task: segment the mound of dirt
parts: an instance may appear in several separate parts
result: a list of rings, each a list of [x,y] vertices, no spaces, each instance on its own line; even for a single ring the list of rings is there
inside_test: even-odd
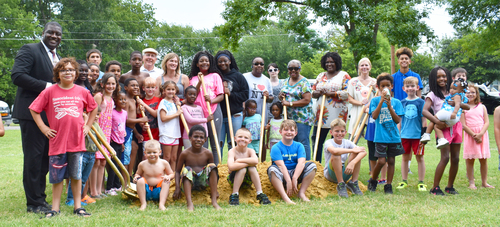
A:
[[[330,195],[337,195],[336,184],[329,181],[323,176],[323,171],[324,167],[318,162],[315,162],[318,167],[315,178],[305,193],[309,198],[313,197],[320,198],[324,198]],[[219,179],[218,188],[219,197],[217,202],[222,203],[228,203],[232,191],[232,187],[228,182],[227,177],[229,174],[227,164],[222,164],[218,166]],[[267,173],[267,168],[271,165],[271,161],[257,164],[257,166],[262,186],[263,192],[268,195],[269,199],[273,202],[281,200],[280,196],[274,188],[269,180]],[[260,205],[258,200],[256,198],[256,191],[253,185],[249,187],[240,188],[239,195],[240,203],[245,203],[249,204]],[[210,188],[207,187],[204,191],[193,191],[192,198],[194,205],[204,204],[211,205]],[[169,197],[167,201],[167,205],[173,202],[172,196],[175,189],[175,182],[172,182],[169,193]],[[359,181],[359,187],[364,193],[367,189],[367,187]],[[187,203],[183,192],[181,199],[177,200],[182,203]],[[347,193],[351,194],[349,189]],[[137,205],[141,205],[138,202]]]

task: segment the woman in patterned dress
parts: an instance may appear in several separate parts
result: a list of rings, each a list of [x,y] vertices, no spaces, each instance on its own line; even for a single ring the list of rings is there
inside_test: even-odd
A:
[[[312,90],[310,84],[304,76],[300,75],[301,65],[300,61],[296,60],[291,60],[287,65],[289,78],[285,80],[279,98],[282,101],[283,105],[287,107],[287,112],[290,119],[296,121],[298,133],[294,140],[303,144],[306,152],[306,160],[311,160],[311,152],[309,138],[314,117],[312,109],[311,96]]]
[[[341,71],[342,67],[342,60],[340,56],[337,52],[327,52],[321,59],[321,66],[326,71],[319,74],[316,79],[316,83],[312,87],[313,92],[311,97],[319,99],[317,100],[318,106],[316,112],[316,118],[315,125],[317,125],[321,109],[320,109],[323,97],[324,94],[326,98],[324,109],[323,107],[322,125],[320,133],[317,156],[316,155],[315,160],[321,162],[322,158],[322,152],[323,144],[328,134],[330,127],[330,123],[335,119],[340,118],[345,121],[346,121],[348,114],[348,110],[347,106],[348,100],[348,95],[347,88],[348,82],[351,78],[346,71]],[[315,142],[316,138],[317,126],[315,126],[313,132],[312,141]]]
[[[375,89],[376,79],[371,77],[370,78],[371,63],[368,58],[362,58],[358,64],[358,72],[359,76],[354,78],[349,81],[348,89],[347,89],[349,97],[349,102],[351,106],[348,112],[350,116],[350,122],[348,130],[349,136],[353,133],[354,126],[358,119],[360,112],[365,104],[369,103],[368,94],[371,86],[373,86],[372,92],[374,93],[376,88]]]

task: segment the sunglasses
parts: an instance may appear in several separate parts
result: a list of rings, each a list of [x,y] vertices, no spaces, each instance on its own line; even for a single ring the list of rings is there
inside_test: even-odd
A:
[[[269,73],[273,72],[277,72],[280,70],[278,68],[274,68],[272,69],[268,69],[268,72],[271,72]]]
[[[264,66],[264,63],[262,63],[256,62],[258,63],[254,63],[253,65],[258,66]]]
[[[302,68],[300,67],[289,67],[288,70],[291,71],[298,71]]]

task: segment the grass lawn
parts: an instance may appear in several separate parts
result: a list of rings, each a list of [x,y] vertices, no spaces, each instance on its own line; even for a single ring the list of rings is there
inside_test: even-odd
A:
[[[490,115],[489,135],[492,158],[488,162],[488,183],[498,188],[486,189],[480,187],[479,163],[476,161],[475,172],[477,190],[469,190],[466,175],[465,161],[461,159],[455,187],[460,194],[453,196],[435,196],[417,190],[417,164],[415,158],[411,165],[413,173],[409,175],[409,187],[403,190],[394,189],[394,195],[384,195],[383,188],[380,184],[376,193],[365,192],[365,196],[353,196],[347,199],[341,199],[335,194],[324,199],[312,198],[312,202],[306,203],[293,199],[299,203],[295,206],[287,205],[280,201],[268,206],[241,205],[236,207],[229,206],[227,201],[218,200],[223,209],[217,212],[209,205],[195,203],[195,211],[189,214],[184,203],[167,203],[167,211],[163,212],[159,211],[156,204],[149,203],[146,212],[140,212],[133,200],[122,200],[119,196],[107,198],[85,207],[93,216],[89,218],[79,218],[72,214],[72,208],[62,204],[61,215],[51,219],[39,220],[40,214],[26,213],[25,197],[22,185],[22,169],[23,157],[19,130],[8,130],[4,138],[0,138],[0,199],[2,205],[0,209],[0,222],[2,226],[50,225],[119,226],[137,226],[168,225],[183,226],[187,225],[202,226],[231,225],[274,226],[283,225],[296,226],[300,225],[315,226],[352,225],[401,226],[433,226],[498,225],[500,219],[498,215],[500,179],[499,162],[493,132],[493,116]],[[426,146],[425,159],[427,169],[425,182],[431,189],[435,168],[440,158],[439,151],[432,146],[434,139]],[[362,162],[360,181],[365,182],[369,179],[368,160],[366,156]],[[396,163],[396,171],[393,184],[394,188],[401,179],[400,165],[402,157],[398,157]],[[441,182],[442,190],[446,186],[448,175],[448,167]],[[47,184],[47,191],[49,204],[51,200],[51,185]],[[362,138],[359,146],[367,146]]]

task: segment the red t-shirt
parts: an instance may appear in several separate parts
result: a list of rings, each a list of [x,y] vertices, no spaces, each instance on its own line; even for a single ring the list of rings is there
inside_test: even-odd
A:
[[[75,85],[70,89],[66,90],[61,88],[58,85],[54,85],[42,91],[39,96],[35,99],[29,107],[32,110],[39,113],[45,110],[49,122],[50,128],[57,132],[55,137],[49,140],[49,156],[53,156],[66,153],[67,152],[80,152],[86,150],[83,132],[84,120],[82,116],[83,110],[85,109],[89,112],[93,111],[97,106],[97,105],[89,91],[82,87]]]
[[[159,131],[157,119],[158,118],[154,118],[148,111],[145,111],[145,114],[148,118],[148,122],[152,135],[155,140],[159,140]],[[150,107],[155,110],[157,110],[158,106],[162,99],[159,97],[154,96],[152,99],[148,100],[144,98],[143,101]],[[143,131],[142,134],[144,138],[144,142],[150,140],[147,131]]]

